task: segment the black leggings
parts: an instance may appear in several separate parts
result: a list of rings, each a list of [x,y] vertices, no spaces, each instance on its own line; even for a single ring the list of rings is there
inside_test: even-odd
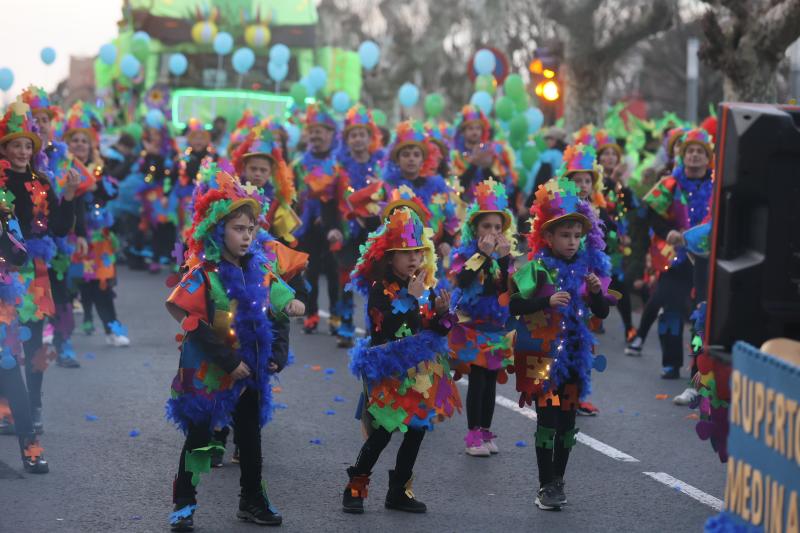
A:
[[[114,300],[115,295],[110,283],[104,289],[100,287],[100,282],[96,280],[80,283],[80,292],[81,302],[84,312],[83,322],[93,322],[93,307],[95,307],[102,322],[106,334],[110,334],[111,330],[109,324],[117,321],[117,317],[115,309]]]
[[[48,270],[53,298],[55,305],[55,316],[49,320],[53,327],[53,345],[60,354],[64,343],[70,339],[74,329],[74,323],[73,304],[74,294],[70,289],[69,282],[65,279],[59,279],[56,272],[51,269]]]
[[[420,446],[425,434],[425,430],[409,428],[403,436],[403,440],[396,456],[395,474],[399,479],[406,480],[411,477]],[[356,473],[360,475],[370,475],[381,453],[391,439],[392,434],[381,427],[374,430],[362,447],[355,465]]]
[[[17,365],[10,369],[4,369],[0,368],[0,395],[7,398],[12,415],[14,419],[15,428],[19,441],[20,449],[22,452],[30,442],[35,441],[35,436],[32,423],[28,393],[24,384],[20,367]]]
[[[617,302],[616,306],[622,319],[624,328],[626,333],[633,326],[630,293],[630,287],[628,283],[615,275],[611,280],[609,288],[618,291],[621,295],[621,299]]]
[[[169,264],[174,262],[171,257],[176,241],[176,228],[174,224],[170,222],[157,223],[152,234],[152,248],[153,256],[152,260],[155,264],[164,259]]]
[[[234,441],[239,448],[240,466],[240,485],[243,497],[261,493],[262,465],[262,458],[260,424],[260,399],[258,391],[247,388],[241,396],[233,413]],[[185,458],[188,451],[207,446],[212,441],[212,431],[207,424],[191,424],[180,456],[178,473],[175,479],[173,489],[173,502],[180,507],[196,503],[196,491],[191,482],[192,474],[185,469]]]
[[[693,283],[693,270],[690,262],[686,259],[684,262],[664,272],[660,276],[652,293],[644,308],[637,334],[642,339],[646,338],[650,328],[657,318],[662,307],[665,312],[674,312],[684,316],[690,296]]]
[[[319,278],[320,274],[324,275],[327,281],[327,290],[329,301],[329,307],[331,311],[335,312],[339,293],[338,269],[336,261],[333,255],[330,251],[319,246],[316,250],[310,250],[310,254],[308,266],[306,272],[306,278],[311,287],[308,300],[307,313],[308,316],[317,314],[319,310]]]
[[[43,332],[44,320],[39,320],[30,322],[24,324],[30,331],[31,336],[29,340],[23,343],[25,355],[25,369],[26,381],[31,408],[40,408],[42,405],[42,391],[44,371],[35,369],[35,363],[42,360],[45,356],[44,353],[38,354],[43,347]]]
[[[468,429],[472,430],[478,428],[489,429],[491,425],[495,405],[497,370],[489,370],[479,366],[471,365],[466,403],[467,413]]]
[[[574,409],[562,410],[561,406],[539,406],[537,401],[536,407],[537,419],[536,452],[540,485],[542,486],[553,481],[554,477],[564,477],[569,456],[572,447],[576,423],[576,413]]]

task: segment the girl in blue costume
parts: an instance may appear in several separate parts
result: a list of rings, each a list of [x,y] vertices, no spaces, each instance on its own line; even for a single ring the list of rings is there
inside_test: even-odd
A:
[[[189,270],[167,300],[167,307],[186,333],[181,345],[181,355],[178,373],[172,382],[172,397],[167,403],[167,415],[186,435],[173,492],[175,510],[170,519],[173,531],[192,531],[199,473],[209,471],[212,454],[221,452],[219,443],[212,442],[213,430],[234,423],[234,439],[240,449],[241,489],[238,517],[262,525],[279,525],[283,519],[271,505],[262,482],[261,428],[270,420],[272,409],[270,378],[286,364],[286,360],[277,360],[272,350],[272,328],[268,313],[276,302],[270,299],[273,277],[262,249],[254,245],[261,205],[230,175],[219,171],[206,191],[196,197],[191,236],[189,242]]]
[[[591,393],[591,369],[605,369],[605,357],[592,355],[595,341],[588,324],[591,315],[604,318],[608,315],[611,298],[606,290],[610,281],[610,261],[603,251],[605,244],[593,207],[578,198],[576,184],[566,178],[552,179],[537,190],[535,202],[531,209],[533,229],[528,238],[530,261],[513,274],[510,313],[520,316],[514,348],[516,387],[520,394],[520,405],[535,403],[537,415],[536,450],[540,487],[535,502],[539,508],[547,510],[559,509],[565,504],[564,477],[571,448],[575,445],[578,431],[575,425],[578,402]]]
[[[446,336],[454,320],[449,311],[450,296],[445,290],[434,296],[436,261],[432,243],[420,219],[412,209],[402,207],[392,212],[378,230],[370,235],[351,277],[353,287],[367,297],[368,338],[359,340],[351,352],[350,370],[365,382],[365,414],[372,419],[370,435],[362,447],[355,465],[347,469],[349,480],[343,495],[343,512],[362,514],[371,472],[395,430],[403,432],[403,440],[397,455],[395,469],[389,471],[389,489],[385,502],[386,508],[416,513],[426,512],[426,505],[414,498],[411,488],[413,468],[425,431],[433,429],[433,424],[453,415],[460,407],[459,394],[450,374]]]
[[[512,214],[508,209],[505,185],[490,178],[478,184],[474,190],[475,202],[469,207],[461,233],[461,245],[453,251],[451,266],[457,288],[453,293],[454,308],[460,320],[450,333],[449,340],[457,372],[468,374],[467,412],[468,432],[465,438],[467,455],[485,457],[499,451],[493,434],[490,429],[493,415],[497,382],[505,383],[507,379],[506,368],[513,363],[513,332],[508,329],[509,277],[514,271],[513,251],[516,243],[513,235],[516,231]]]

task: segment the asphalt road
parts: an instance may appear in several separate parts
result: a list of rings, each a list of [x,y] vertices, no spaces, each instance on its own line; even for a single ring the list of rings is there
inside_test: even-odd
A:
[[[327,334],[306,335],[295,325],[291,339],[297,362],[281,374],[274,419],[263,432],[264,472],[272,502],[283,513],[285,531],[406,531],[435,532],[556,530],[561,531],[699,531],[723,494],[725,471],[708,443],[698,440],[690,412],[656,396],[678,394],[686,383],[659,380],[660,361],[657,337],[650,338],[640,359],[623,355],[622,329],[616,312],[612,312],[598,351],[608,356],[608,370],[595,376],[593,401],[601,410],[599,417],[578,419],[583,439],[571,456],[565,483],[570,503],[560,512],[539,511],[533,503],[538,485],[533,443],[535,426],[529,412],[510,409],[517,402],[512,381],[498,388],[499,397],[493,425],[502,452],[488,459],[464,455],[465,415],[456,416],[426,435],[417,464],[414,487],[417,497],[428,505],[428,514],[411,516],[383,509],[383,499],[399,440],[396,436],[376,465],[364,516],[346,515],[339,510],[346,467],[354,461],[363,439],[359,424],[353,417],[361,385],[347,371],[347,356]],[[162,277],[122,269],[117,302],[121,321],[128,326],[133,345],[126,349],[107,348],[101,335],[75,334],[74,341],[82,368],[74,370],[51,367],[45,377],[43,446],[52,471],[43,477],[23,474],[15,437],[0,437],[0,532],[168,531],[172,485],[183,436],[163,419],[164,405],[177,364],[176,325],[162,307],[167,291]],[[230,444],[224,466],[201,478],[195,519],[197,532],[251,531],[258,527],[236,521],[239,466],[230,464]]]

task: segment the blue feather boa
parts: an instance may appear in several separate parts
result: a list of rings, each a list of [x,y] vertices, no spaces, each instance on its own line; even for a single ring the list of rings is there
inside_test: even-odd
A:
[[[692,227],[701,224],[707,215],[710,207],[710,199],[713,192],[713,183],[711,179],[711,170],[707,172],[706,176],[700,179],[693,179],[686,177],[684,166],[678,165],[672,173],[686,199],[689,218],[689,226]]]
[[[336,155],[339,165],[343,167],[349,178],[350,185],[355,190],[359,190],[367,186],[367,177],[372,176],[378,176],[380,172],[380,166],[381,162],[384,158],[384,154],[383,150],[377,150],[371,154],[369,160],[363,163],[355,160],[352,156],[348,147],[343,145]]]
[[[499,326],[505,325],[510,317],[508,306],[501,306],[496,295],[483,295],[483,287],[477,278],[469,287],[457,288],[453,291],[452,298],[454,308],[465,313],[474,321],[490,322]],[[472,241],[457,248],[451,253],[451,257],[461,256],[466,261],[478,252],[477,242]],[[490,260],[495,263],[493,270],[499,273],[499,265],[493,256]]]
[[[26,239],[25,244],[28,254],[30,260],[36,259],[40,259],[47,263],[51,261],[55,255],[57,250],[56,244],[50,236],[46,235],[36,238],[30,238]]]
[[[562,319],[562,330],[557,336],[551,350],[553,360],[547,385],[548,389],[557,390],[562,384],[577,379],[581,392],[581,398],[587,397],[591,392],[591,372],[594,364],[593,347],[596,343],[587,323],[591,312],[581,293],[587,274],[592,273],[602,277],[608,277],[610,270],[610,262],[607,255],[600,251],[589,248],[579,251],[571,263],[556,257],[547,249],[536,254],[535,259],[541,260],[547,269],[556,274],[556,290],[570,293],[570,302],[567,306],[559,308]]]
[[[365,377],[368,383],[373,383],[389,377],[400,377],[405,375],[408,369],[416,367],[420,362],[434,360],[437,354],[447,354],[448,350],[447,338],[428,330],[424,330],[420,333],[376,346],[370,346],[370,338],[364,338],[358,339],[354,348],[350,349],[350,363],[349,368],[354,375],[360,378]]]

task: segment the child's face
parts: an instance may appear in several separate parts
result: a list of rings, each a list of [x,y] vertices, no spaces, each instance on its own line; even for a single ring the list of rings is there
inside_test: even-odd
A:
[[[255,231],[255,221],[248,215],[243,213],[226,221],[224,229],[224,245],[228,252],[234,257],[239,258],[245,255],[249,250]]]
[[[499,214],[491,213],[489,214],[484,214],[478,218],[476,229],[476,236],[479,238],[489,235],[496,236],[502,233],[503,229],[503,222],[502,218]]]
[[[599,155],[599,163],[603,168],[606,173],[610,173],[619,163],[619,157],[617,153],[614,149],[609,147],[604,149]]]
[[[348,131],[346,142],[351,152],[360,153],[368,150],[370,141],[370,131],[363,127],[355,127]]]
[[[402,279],[407,279],[416,274],[422,264],[423,256],[423,250],[401,250],[393,252],[390,260],[390,264],[394,273]]]
[[[583,229],[580,222],[571,222],[556,225],[553,229],[545,230],[544,236],[554,255],[566,259],[571,259],[577,252],[580,246],[583,235]]]
[[[33,154],[33,143],[30,139],[23,137],[19,137],[8,142],[0,148],[0,152],[10,163],[12,170],[20,172],[25,171],[30,161]]]
[[[464,139],[467,143],[472,144],[480,142],[483,132],[483,126],[479,123],[469,123],[464,127],[463,131],[464,135]]]
[[[577,186],[580,199],[585,201],[590,197],[593,186],[592,174],[585,172],[577,172],[569,175],[569,179],[573,181]]]
[[[246,160],[242,179],[260,188],[264,187],[271,176],[272,168],[271,162],[268,158],[260,157],[251,157]]]
[[[408,146],[401,149],[398,154],[398,165],[403,174],[410,175],[419,174],[423,160],[423,152],[418,146]]]
[[[188,143],[193,152],[201,152],[208,147],[205,136],[201,134],[190,134],[188,139]]]
[[[84,132],[78,132],[71,135],[68,142],[68,148],[70,153],[79,160],[84,162],[88,161],[91,150],[91,143],[89,138]]]

